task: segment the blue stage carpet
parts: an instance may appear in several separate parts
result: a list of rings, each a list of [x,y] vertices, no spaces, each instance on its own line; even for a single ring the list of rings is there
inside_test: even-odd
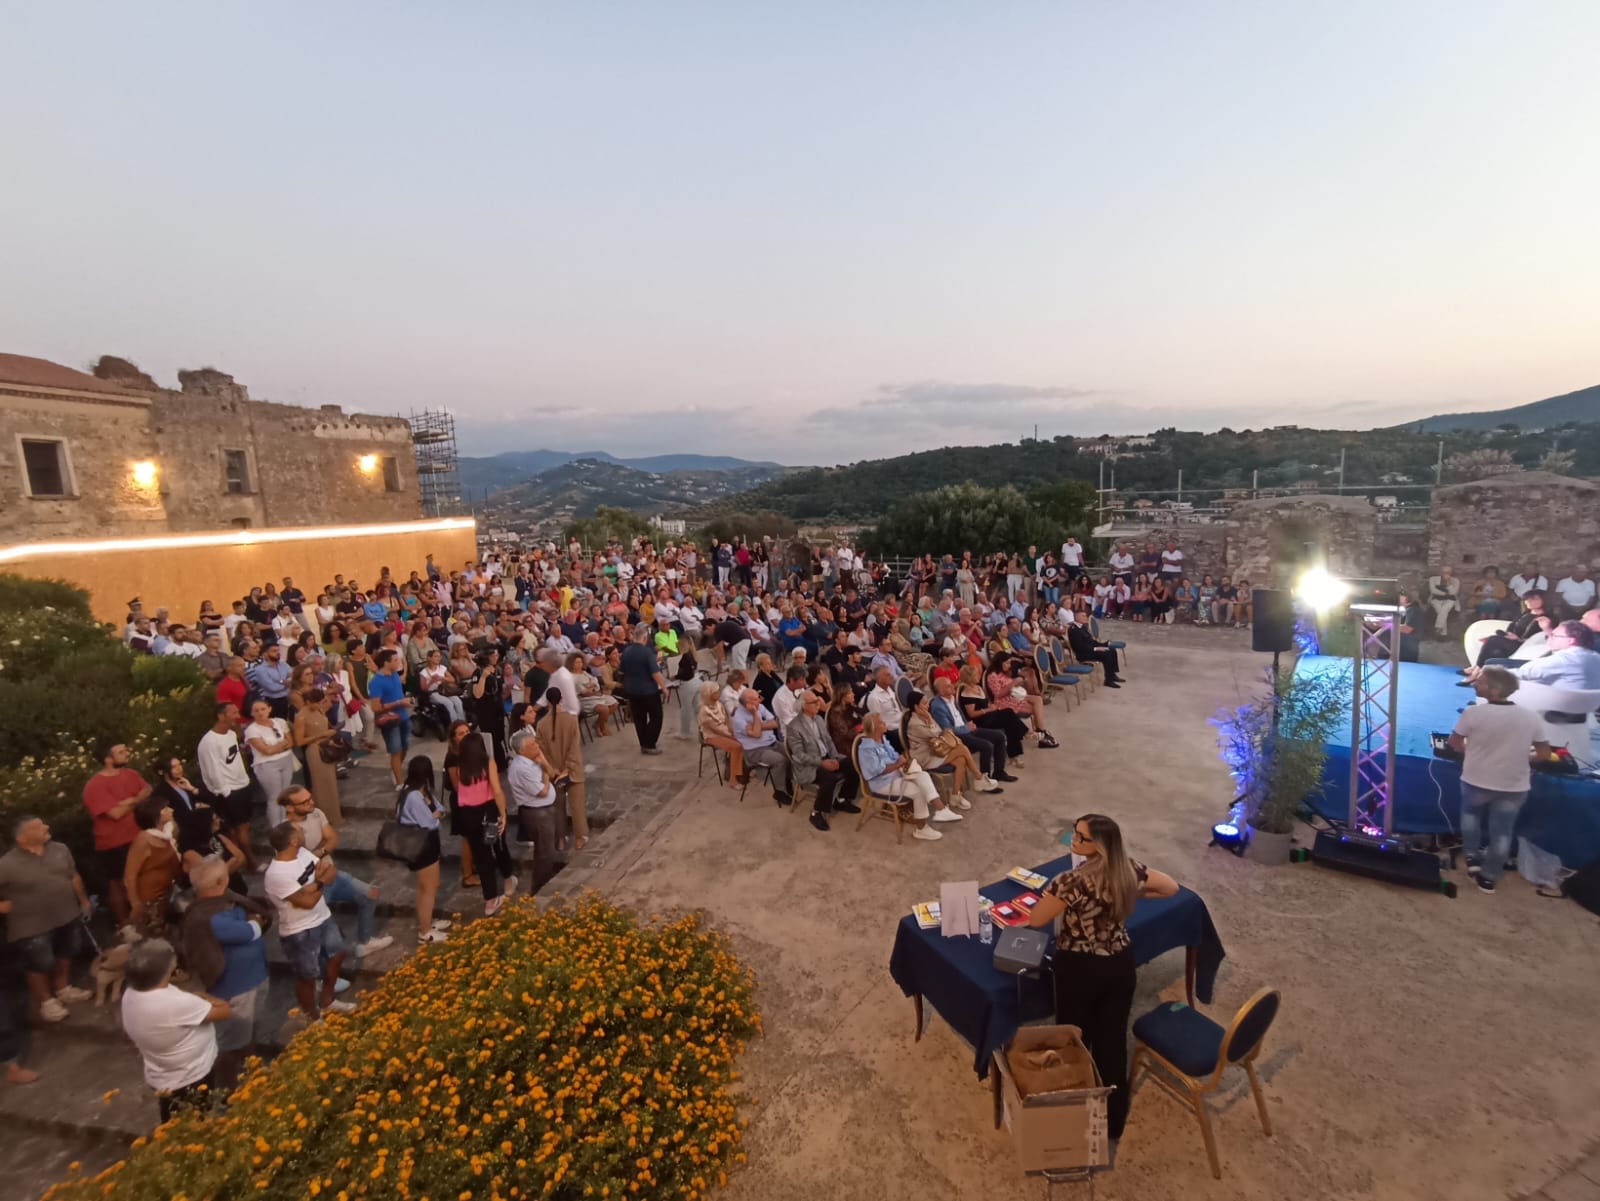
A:
[[[1396,807],[1394,827],[1397,833],[1438,834],[1459,832],[1459,765],[1432,757],[1430,734],[1453,730],[1459,711],[1474,699],[1471,690],[1455,687],[1460,678],[1451,667],[1402,662],[1399,666],[1395,773]],[[1520,815],[1516,834],[1559,856],[1567,867],[1580,868],[1600,858],[1600,779],[1586,776],[1557,776],[1536,771],[1530,796]],[[1310,798],[1313,808],[1327,818],[1347,819],[1350,763],[1350,729],[1347,719],[1330,738],[1321,794]],[[1353,664],[1346,658],[1304,655],[1296,665],[1296,676],[1348,675]]]

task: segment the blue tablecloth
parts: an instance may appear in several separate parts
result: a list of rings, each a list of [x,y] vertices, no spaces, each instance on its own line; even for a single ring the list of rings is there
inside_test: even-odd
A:
[[[976,935],[945,938],[937,929],[923,931],[909,914],[899,922],[890,963],[891,976],[907,996],[922,996],[975,1050],[974,1067],[980,1077],[988,1073],[991,1053],[1008,1041],[1022,1022],[1054,1014],[1054,1001],[1049,978],[1033,979],[1002,973],[993,966],[993,946],[984,946]],[[1182,887],[1175,897],[1139,899],[1127,923],[1136,961],[1142,964],[1173,948],[1193,947],[1198,949],[1196,993],[1199,1000],[1210,1003],[1224,951],[1206,905],[1196,893]],[[980,888],[981,894],[998,902],[1012,899],[1026,889],[1008,879]],[[1050,878],[1071,868],[1070,855],[1034,868]]]
[[[1401,663],[1398,683],[1395,780],[1395,832],[1415,834],[1460,833],[1460,764],[1433,757],[1430,738],[1432,731],[1448,733],[1454,729],[1460,709],[1474,701],[1472,691],[1456,687],[1460,678],[1453,668],[1427,664]],[[1600,858],[1600,779],[1534,772],[1530,794],[1518,818],[1516,834],[1559,856],[1565,865],[1577,870]],[[1349,753],[1350,729],[1345,720],[1330,739],[1320,792],[1307,800],[1324,817],[1342,821],[1348,817]],[[1296,665],[1296,674],[1349,673],[1351,660],[1324,656],[1304,656]]]

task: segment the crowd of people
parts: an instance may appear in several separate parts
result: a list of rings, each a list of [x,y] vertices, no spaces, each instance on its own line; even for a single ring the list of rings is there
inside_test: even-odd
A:
[[[834,813],[859,813],[863,794],[905,802],[916,839],[930,841],[1016,777],[1027,749],[1058,746],[1045,721],[1055,657],[1100,665],[1107,687],[1120,686],[1118,654],[1097,638],[1044,559],[999,581],[930,557],[901,580],[842,545],[781,573],[769,548],[733,540],[702,557],[693,545],[656,547],[643,540],[585,555],[574,546],[488,556],[450,572],[430,561],[401,580],[386,569],[367,584],[337,576],[311,599],[287,577],[226,605],[203,602],[191,624],[132,600],[121,636],[135,652],[190,656],[215,686],[214,721],[187,762],[177,757],[137,770],[125,745],[109,740],[95,750],[100,768],[83,786],[94,851],[82,866],[39,817],[22,818],[0,866],[0,906],[36,1022],[59,1022],[91,996],[70,977],[83,952],[93,884],[128,944],[123,1024],[145,1055],[147,1080],[169,1107],[226,1088],[263,1035],[267,930],[280,940],[304,1015],[343,1011],[341,967],[393,942],[373,931],[379,889],[339,866],[340,784],[355,760],[380,755],[395,784],[394,847],[378,852],[405,862],[415,878],[418,945],[446,940],[449,923],[433,918],[445,828],[460,837],[463,884],[479,886],[491,918],[520,883],[505,840],[513,825],[534,849],[533,888],[555,873],[558,853],[587,842],[582,744],[632,724],[642,755],[659,754],[667,699],[675,693],[682,713],[676,733],[728,758],[727,784],[744,791],[759,772],[781,806],[810,793],[812,826],[825,832]],[[446,742],[443,769],[411,750],[415,729],[426,724]],[[342,931],[329,902],[349,905],[355,930]],[[0,1047],[9,1080],[32,1078]],[[265,839],[251,828],[264,808]]]

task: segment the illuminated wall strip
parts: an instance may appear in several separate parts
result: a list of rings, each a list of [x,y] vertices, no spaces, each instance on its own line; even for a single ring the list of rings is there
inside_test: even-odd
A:
[[[268,543],[283,543],[321,539],[428,533],[438,531],[475,529],[475,518],[442,518],[430,520],[349,526],[230,530],[223,532],[114,539],[29,543],[0,548],[0,564],[37,557],[68,556],[128,551],[157,550],[197,547],[249,546]]]

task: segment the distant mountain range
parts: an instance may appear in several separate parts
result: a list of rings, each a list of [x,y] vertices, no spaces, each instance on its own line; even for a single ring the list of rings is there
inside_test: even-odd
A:
[[[1556,428],[1570,422],[1583,423],[1600,422],[1600,384],[1570,393],[1504,409],[1439,415],[1393,428],[1429,432],[1448,432],[1454,430],[1482,431],[1495,429],[1506,424],[1513,424],[1524,430]]]
[[[648,515],[706,505],[766,483],[789,470],[778,465],[748,463],[729,469],[640,470],[612,458],[584,457],[553,466],[510,487],[492,492],[488,503],[493,512],[510,520],[518,516],[568,520],[592,516],[599,505],[625,508]],[[663,456],[639,461],[679,461],[742,462],[715,456]]]
[[[461,457],[458,461],[460,482],[465,496],[481,500],[484,495],[521,484],[542,473],[578,460],[615,464],[644,473],[739,471],[753,468],[768,469],[767,479],[781,470],[781,465],[773,462],[755,462],[727,456],[690,454],[665,454],[638,458],[622,459],[603,451],[572,452],[548,449],[514,451],[488,457]]]

